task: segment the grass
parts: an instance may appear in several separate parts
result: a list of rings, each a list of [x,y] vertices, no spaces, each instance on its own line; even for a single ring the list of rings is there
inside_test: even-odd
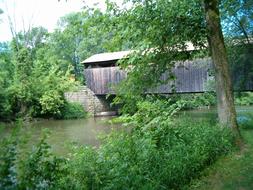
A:
[[[238,150],[220,159],[213,165],[207,169],[203,173],[203,177],[197,180],[193,181],[191,185],[185,188],[187,189],[200,190],[214,190],[212,189],[219,190],[253,190],[253,121],[252,126],[248,128],[243,127],[241,130],[245,143],[245,145],[242,150]]]

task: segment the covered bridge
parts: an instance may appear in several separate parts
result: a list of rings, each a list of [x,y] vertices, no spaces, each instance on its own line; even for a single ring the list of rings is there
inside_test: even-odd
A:
[[[119,82],[127,77],[127,73],[119,68],[116,63],[120,59],[126,58],[130,51],[120,51],[122,52],[104,53],[94,55],[87,59],[82,62],[85,66],[84,73],[86,79],[86,83],[87,87],[91,89],[96,95],[100,95],[113,94],[112,85],[118,84]],[[208,58],[204,59],[197,59],[193,61],[187,61],[176,64],[173,70],[176,77],[176,79],[174,83],[176,92],[179,93],[197,93],[206,91],[206,85],[207,81],[213,78],[210,74],[211,62],[212,61]],[[171,83],[166,85],[162,85],[153,90],[152,89],[152,93],[167,94],[172,92]],[[167,79],[165,74],[161,76],[163,80]]]
[[[79,102],[84,106],[85,110],[95,115],[102,115],[109,114],[113,115],[117,109],[117,108],[110,106],[111,98],[114,96],[110,96],[108,100],[106,97],[107,94],[115,94],[112,89],[112,85],[118,84],[119,82],[127,77],[127,73],[119,68],[116,64],[118,60],[126,58],[130,51],[120,51],[122,52],[104,53],[94,55],[87,59],[82,62],[85,66],[84,73],[86,80],[86,86],[85,86],[77,92],[73,92],[66,94],[66,98],[70,101]],[[214,80],[211,70],[212,65],[210,57],[205,59],[196,59],[192,61],[178,62],[173,69],[176,79],[173,84],[177,93],[200,93],[208,91],[207,85],[209,80]],[[163,84],[149,92],[160,94],[167,94],[172,93],[171,84]],[[233,79],[234,86],[241,82],[242,76],[244,77],[243,71],[239,71],[234,74]],[[253,91],[253,76],[250,77],[244,85],[243,89],[246,91]],[[165,74],[160,77],[163,79],[167,78]]]
[[[93,91],[97,95],[116,94],[112,89],[112,85],[118,84],[119,82],[127,77],[127,73],[119,68],[116,64],[118,60],[126,58],[132,52],[128,51],[120,51],[122,52],[104,53],[94,55],[87,59],[82,62],[85,66],[84,73],[86,79],[86,83],[87,87]],[[173,71],[177,79],[173,82],[177,93],[200,93],[208,91],[207,85],[207,81],[215,79],[212,74],[212,63],[210,58],[206,58],[202,59],[196,59],[191,61],[179,62],[175,64]],[[167,94],[172,93],[171,84],[167,84],[165,85],[161,85],[153,90],[152,89],[152,93],[163,94]],[[237,71],[232,78],[234,86],[241,82],[242,77],[244,77],[244,73]],[[253,77],[252,77],[244,83],[243,91],[253,91]],[[162,81],[166,79],[166,73],[161,76]]]

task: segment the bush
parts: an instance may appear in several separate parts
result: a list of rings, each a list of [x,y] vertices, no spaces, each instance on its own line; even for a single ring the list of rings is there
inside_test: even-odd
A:
[[[69,102],[65,103],[65,104],[63,108],[62,107],[61,113],[59,118],[62,119],[74,119],[83,118],[87,116],[87,112],[86,112],[81,104],[73,102]]]
[[[42,110],[41,109],[41,114],[50,115],[55,116],[60,114],[60,109],[64,104],[64,98],[56,91],[47,91],[40,99],[40,103]]]
[[[216,95],[214,93],[210,92],[204,92],[206,93],[197,94],[199,93],[188,94],[174,95],[173,99],[178,100],[185,101],[184,109],[194,109],[203,107],[207,107],[214,106],[216,103]]]
[[[13,189],[17,188],[17,171],[16,167],[17,151],[17,141],[12,138],[6,139],[8,138],[1,140],[0,147],[0,189]]]
[[[19,189],[54,189],[59,180],[65,172],[64,164],[66,160],[62,158],[54,156],[51,152],[51,148],[46,141],[46,136],[44,136],[37,145],[25,158],[21,163],[20,165],[19,180]]]
[[[253,105],[253,92],[241,92],[240,94],[236,95],[235,101],[236,105],[246,106]]]
[[[38,144],[34,147],[32,151],[26,152],[24,146],[26,141],[21,141],[21,133],[14,133],[9,137],[4,139],[0,141],[1,146],[0,153],[0,189],[37,189],[55,189],[56,185],[61,177],[65,174],[65,170],[64,165],[67,161],[65,159],[55,156],[50,152],[51,148],[46,142],[47,135],[43,136]]]
[[[195,122],[190,119],[178,120],[171,119],[176,114],[178,109],[184,106],[181,101],[171,105],[171,102],[158,100],[154,102],[139,102],[137,106],[138,110],[133,116],[129,116],[125,121],[130,130],[118,131],[111,133],[108,137],[104,138],[104,143],[97,149],[82,147],[74,147],[73,152],[68,159],[64,160],[56,157],[49,153],[49,147],[43,139],[34,150],[27,155],[18,170],[14,170],[18,166],[17,161],[10,158],[16,158],[15,144],[7,147],[8,151],[4,150],[9,154],[0,153],[4,157],[9,157],[0,162],[3,169],[0,173],[1,177],[0,183],[1,187],[10,187],[10,184],[17,184],[24,189],[107,189],[178,189],[190,182],[190,180],[198,176],[204,168],[208,166],[220,156],[225,154],[231,150],[233,145],[233,137],[228,129],[202,121]]]
[[[128,131],[114,132],[104,139],[104,142],[97,151],[86,148],[81,148],[76,151],[73,158],[70,159],[71,175],[64,176],[70,188],[79,183],[79,189],[176,189],[180,188],[186,184],[193,178],[198,176],[204,168],[208,166],[220,156],[225,154],[230,151],[233,145],[233,138],[229,130],[216,125],[214,126],[206,122],[192,122],[191,118],[175,122],[171,116],[176,114],[176,109],[183,105],[179,102],[170,106],[170,102],[158,100],[152,103],[147,101],[139,103],[137,113],[130,117],[123,119],[132,130]]]
[[[72,152],[69,157],[68,162],[65,166],[67,173],[67,174],[61,177],[58,184],[57,189],[63,190],[67,190],[71,189],[75,190],[84,189],[100,189],[101,184],[100,177],[102,176],[103,170],[98,162],[98,155],[95,149],[88,147],[78,146],[74,146]]]
[[[190,119],[175,123],[171,118],[175,109],[179,105],[166,106],[166,102],[158,102],[154,103],[144,102],[138,104],[138,112],[132,118],[129,124],[133,129],[131,133],[123,132],[120,134],[112,134],[101,147],[98,152],[98,159],[104,174],[99,180],[103,180],[101,189],[176,189],[186,184],[193,178],[199,175],[201,171],[220,156],[228,152],[232,147],[233,138],[228,130],[217,126],[213,126],[205,122],[192,122]],[[159,110],[156,109],[159,104],[165,106],[160,106]]]

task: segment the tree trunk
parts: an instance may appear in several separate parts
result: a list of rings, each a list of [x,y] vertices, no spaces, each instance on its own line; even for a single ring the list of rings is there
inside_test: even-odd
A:
[[[228,59],[223,36],[221,28],[219,11],[218,4],[219,0],[204,0],[205,14],[206,18],[206,22],[208,33],[208,41],[211,53],[212,59],[215,69],[216,91],[217,95],[217,99],[218,115],[220,123],[224,126],[230,127],[237,136],[240,136],[240,134],[237,123],[236,116],[235,105],[234,107],[233,89],[229,70]]]

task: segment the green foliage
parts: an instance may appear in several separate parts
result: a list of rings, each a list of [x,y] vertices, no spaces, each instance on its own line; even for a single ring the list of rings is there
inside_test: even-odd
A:
[[[244,0],[240,1],[236,0],[225,0],[221,2],[222,7],[221,11],[222,10],[221,14],[223,19],[223,30],[227,38],[227,43],[228,55],[234,83],[236,90],[248,90],[248,81],[252,81],[253,77],[253,52],[252,39],[251,39],[253,32],[253,2]]]
[[[34,149],[27,156],[21,164],[19,180],[20,180],[19,188],[22,189],[53,189],[56,185],[59,178],[64,174],[64,170],[63,163],[65,163],[65,159],[59,158],[53,155],[50,151],[50,147],[46,142],[46,135],[44,135]]]
[[[133,115],[138,109],[138,102],[141,102],[146,100],[150,102],[155,102],[158,100],[164,101],[169,100],[169,103],[166,103],[166,106],[170,106],[173,103],[177,102],[181,102],[182,106],[181,108],[185,110],[186,109],[192,109],[206,107],[214,106],[216,103],[216,97],[214,93],[210,92],[205,92],[207,93],[196,94],[198,93],[188,94],[172,94],[168,96],[156,95],[137,96],[131,95],[133,96],[127,96],[127,94],[123,95],[119,94],[114,98],[113,103],[117,105],[120,105],[120,112],[124,114],[128,114]]]
[[[109,3],[107,14],[111,16],[111,22],[117,23],[118,30],[113,40],[117,41],[120,38],[129,39],[130,48],[135,50],[129,58],[119,63],[122,68],[127,70],[128,74],[127,79],[122,82],[116,91],[118,96],[116,103],[124,104],[123,110],[127,110],[127,112],[133,112],[137,109],[134,105],[141,94],[152,91],[152,88],[164,83],[164,81],[160,81],[162,73],[168,73],[169,75],[166,82],[176,79],[171,71],[176,61],[182,61],[195,58],[197,56],[203,57],[208,56],[206,45],[207,41],[206,36],[206,24],[203,9],[203,1],[169,1],[131,0],[127,0],[124,8],[118,7],[113,2]],[[221,12],[222,24],[227,38],[231,41],[227,43],[232,72],[237,90],[244,89],[248,85],[244,85],[249,81],[252,81],[252,71],[253,65],[251,41],[250,37],[252,33],[252,2],[246,1],[229,0],[219,1]],[[212,97],[198,97],[194,96],[195,101],[190,101],[188,107],[198,107],[202,105],[211,105],[215,102]],[[190,41],[193,45],[196,51],[187,51],[187,44]]]
[[[42,114],[46,114],[59,115],[60,113],[60,109],[64,104],[64,100],[61,96],[57,91],[47,91],[40,99],[40,104],[42,109],[41,112]]]
[[[0,189],[13,189],[17,188],[17,170],[16,166],[17,154],[17,139],[15,139],[16,136],[14,135],[13,137],[6,139],[1,140],[0,153]]]
[[[146,127],[142,130],[130,135],[126,134],[116,135],[112,137],[102,149],[102,156],[106,159],[103,164],[106,169],[107,179],[103,185],[106,184],[105,189],[120,189],[124,188],[145,189],[167,189],[178,188],[187,183],[193,178],[199,175],[200,171],[211,163],[226,152],[232,147],[228,131],[224,132],[221,128],[202,123],[194,124],[188,121],[187,124],[178,124],[177,127],[160,126],[147,129]]]
[[[123,119],[128,122],[128,126],[132,129],[131,132],[124,132],[112,133],[101,146],[97,152],[96,163],[89,161],[89,176],[93,176],[93,180],[92,187],[99,189],[176,189],[181,187],[195,177],[199,175],[202,169],[209,165],[220,156],[229,151],[233,145],[233,138],[228,130],[217,126],[213,126],[205,122],[193,122],[189,119],[181,121],[173,121],[171,116],[175,114],[182,104],[178,103],[168,106],[169,103],[165,101],[158,101],[154,103],[148,102],[139,103],[137,113],[130,117]],[[79,156],[83,159],[87,158],[85,153],[87,150],[85,149]],[[87,174],[79,173],[82,177],[87,177]]]
[[[113,27],[114,23],[109,23],[110,17],[102,12],[98,9],[94,9],[86,8],[83,12],[73,13],[60,18],[57,30],[50,34],[45,28],[39,27],[35,27],[26,32],[18,32],[9,44],[0,43],[0,50],[0,119],[5,120],[14,119],[18,117],[59,117],[60,111],[65,105],[63,93],[70,90],[77,85],[77,81],[83,82],[83,66],[80,62],[93,54],[113,50],[121,50],[122,44],[116,45],[111,43],[115,30],[107,29]],[[107,25],[103,24],[108,21]]]
[[[205,107],[215,106],[216,104],[216,98],[215,93],[211,92],[205,92],[207,93],[195,94],[178,94],[172,95],[168,97],[172,102],[180,101],[184,102],[184,106],[183,109],[193,109]],[[251,92],[240,92],[234,94],[235,102],[236,105],[241,106],[248,106],[253,105],[253,93]],[[164,97],[163,99],[168,99]]]
[[[25,151],[24,147],[24,141],[20,140],[19,136],[22,136],[21,133],[14,133],[9,137],[1,140],[0,161],[0,189],[35,189],[39,190],[46,189],[54,189],[54,188],[58,182],[58,179],[63,175],[65,170],[64,165],[66,160],[59,157],[54,156],[50,151],[50,146],[46,142],[47,134],[46,136],[46,132],[38,144],[34,148],[32,151]]]
[[[233,78],[234,86],[237,91],[250,89],[249,88],[249,81],[252,81],[253,77],[253,45],[248,43],[247,42],[246,44],[244,39],[234,39],[236,40],[231,39],[228,43],[228,52],[230,65]]]
[[[0,105],[0,118],[5,120],[9,119],[13,119],[17,117],[55,117],[60,114],[60,109],[65,105],[64,92],[74,88],[78,83],[73,78],[71,72],[71,66],[63,67],[63,65],[66,65],[66,61],[59,59],[53,54],[49,45],[45,43],[48,35],[42,28],[33,28],[30,32],[23,34],[19,34],[12,42],[11,46],[2,44],[0,60],[2,70],[0,73],[0,81],[1,87],[0,98],[1,96]]]
[[[126,41],[121,38],[121,42],[117,43],[112,43],[112,39],[115,32],[115,28],[114,23],[110,23],[110,17],[102,12],[100,9],[92,8],[86,8],[81,12],[73,13],[66,15],[59,20],[57,29],[51,36],[51,40],[52,52],[60,59],[64,59],[73,66],[73,73],[78,80],[83,81],[83,71],[82,73],[83,66],[80,62],[85,59],[94,54],[111,51],[117,51],[122,50],[121,45]]]
[[[235,96],[235,102],[237,105],[246,106],[253,105],[253,93],[251,92],[242,92]]]
[[[117,92],[122,97],[126,99],[132,96],[137,96],[145,92],[152,92],[152,88],[165,82],[176,79],[172,72],[172,70],[176,61],[181,61],[191,59],[196,55],[194,51],[187,51],[189,43],[190,41],[196,49],[202,50],[206,42],[206,33],[203,10],[200,1],[167,1],[163,0],[159,1],[136,1],[128,0],[129,6],[125,6],[124,8],[120,8],[111,3],[106,13],[111,16],[111,22],[117,23],[117,31],[115,38],[119,37],[125,39],[129,39],[130,48],[136,50],[132,52],[129,58],[119,63],[122,68],[127,70],[128,74],[127,79],[122,83]],[[167,81],[161,81],[161,75],[166,72],[168,75]]]
[[[44,56],[42,61],[39,59],[33,62],[33,66],[29,70],[29,75],[26,76],[26,79],[20,79],[19,74],[11,87],[10,88],[11,96],[13,100],[13,104],[16,105],[17,112],[21,112],[21,116],[28,115],[35,117],[46,115],[49,116],[53,116],[59,114],[61,106],[62,108],[65,101],[63,96],[64,92],[76,86],[75,80],[71,80],[71,76],[69,70],[63,71],[60,70],[60,66],[55,59],[46,59]],[[45,50],[41,49],[38,52],[38,54],[42,53],[42,52],[46,54]]]
[[[142,96],[134,95],[131,96],[130,94],[120,94],[118,93],[116,97],[113,100],[113,105],[119,106],[120,108],[119,112],[125,114],[134,114],[137,110],[137,102],[143,100],[143,98]],[[121,90],[117,91],[120,92],[120,91]],[[119,87],[121,87],[120,85]]]
[[[178,189],[189,183],[192,179],[200,175],[201,171],[212,163],[220,156],[225,154],[231,150],[233,146],[233,137],[228,129],[202,121],[195,122],[190,119],[172,119],[172,115],[177,118],[177,111],[184,106],[183,102],[172,103],[166,100],[157,100],[151,102],[147,101],[139,102],[137,112],[132,116],[125,117],[125,125],[127,125],[129,130],[120,131],[116,131],[105,137],[102,144],[98,149],[83,147],[73,146],[73,150],[68,159],[63,159],[52,155],[50,151],[50,147],[46,142],[46,136],[45,135],[32,151],[22,152],[16,137],[9,141],[5,141],[5,146],[1,146],[1,161],[0,184],[3,189],[14,187],[18,189],[110,189]]]
[[[11,52],[9,48],[8,44],[4,43],[0,43],[0,119],[4,119],[10,117],[11,113],[12,115],[11,106],[11,101],[9,97],[9,93],[8,89],[7,89],[11,82],[12,78],[11,73],[12,75],[13,64],[12,64],[10,56],[11,56]]]
[[[72,102],[67,102],[67,104],[66,102],[61,110],[61,113],[60,118],[63,119],[74,119],[83,118],[87,116],[87,111],[86,113],[82,105],[78,103]]]
[[[176,98],[174,99],[178,99],[177,98],[182,100],[185,101],[185,105],[184,108],[187,109],[193,109],[197,108],[206,107],[214,106],[216,103],[216,98],[215,94],[210,92],[205,92],[207,93],[195,94],[191,94],[179,95],[175,95]]]
[[[71,155],[70,153],[69,161],[67,165],[65,165],[67,172],[67,174],[62,177],[59,181],[57,188],[60,189],[66,190],[71,189],[100,189],[102,186],[100,178],[100,174],[103,172],[101,167],[99,163],[98,162],[98,155],[95,149],[86,147],[83,147],[73,146],[73,149]]]
[[[183,105],[179,102],[170,106],[170,102],[156,100],[156,102],[142,102],[138,104],[138,110],[136,114],[123,119],[132,130],[129,132],[115,132],[105,139],[103,143],[95,154],[92,149],[83,148],[78,150],[77,154],[78,162],[74,161],[72,162],[81,164],[76,168],[82,168],[81,171],[75,173],[73,184],[81,184],[74,180],[78,179],[83,181],[92,180],[81,187],[87,187],[97,189],[177,189],[188,183],[191,179],[199,175],[201,171],[220,156],[229,151],[233,145],[233,138],[228,130],[217,126],[213,126],[205,122],[194,122],[189,119],[181,121],[173,121],[171,116],[176,114],[178,109]],[[87,173],[83,172],[84,167]],[[86,161],[84,165],[83,161]]]
[[[204,171],[204,175],[198,179],[193,181],[189,187],[183,189],[192,190],[222,190],[236,190],[240,189],[251,190],[252,188],[252,184],[253,176],[251,175],[253,172],[253,164],[252,166],[253,158],[253,141],[252,137],[253,133],[253,130],[247,130],[242,129],[241,131],[244,141],[244,147],[243,151],[238,150],[228,155],[223,157],[210,167]],[[252,129],[253,125],[252,124],[251,129]]]
[[[252,1],[244,0],[239,0],[241,1],[235,0],[225,0],[221,1],[221,14],[223,22],[223,26],[225,34],[228,36],[232,36],[232,37],[236,36],[238,37],[240,36],[247,40],[249,40],[250,36],[252,35],[253,29],[253,22],[252,24],[253,18],[253,3]]]

